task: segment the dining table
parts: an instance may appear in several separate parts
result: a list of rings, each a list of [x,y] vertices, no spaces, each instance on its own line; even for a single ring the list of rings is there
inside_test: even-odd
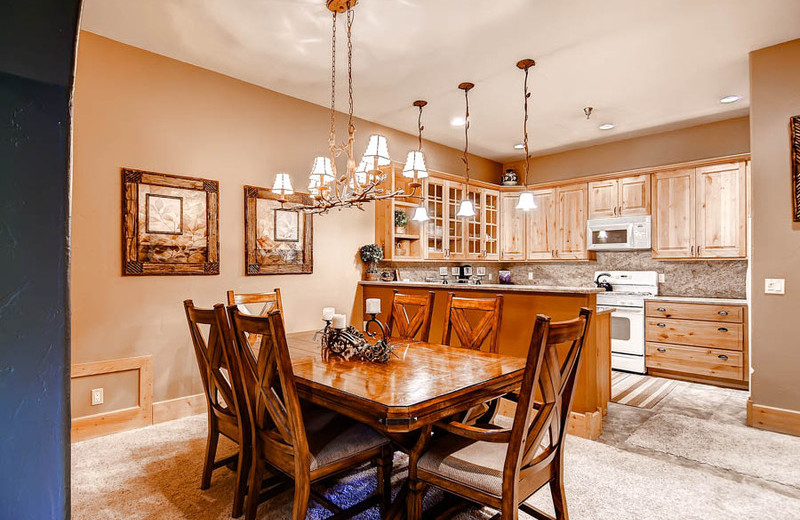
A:
[[[507,394],[519,388],[522,380],[526,359],[519,357],[473,350],[426,342],[391,339],[392,353],[388,362],[380,363],[323,354],[315,331],[288,333],[287,338],[298,394],[305,400],[338,412],[366,424],[387,435],[400,450],[409,453],[417,443],[424,427]],[[404,487],[398,495],[387,518],[400,518],[405,514]]]

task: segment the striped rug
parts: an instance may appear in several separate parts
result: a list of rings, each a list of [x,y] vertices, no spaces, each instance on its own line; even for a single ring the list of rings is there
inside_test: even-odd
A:
[[[677,385],[677,381],[649,376],[613,371],[612,376],[612,402],[647,409],[651,409],[667,396]]]

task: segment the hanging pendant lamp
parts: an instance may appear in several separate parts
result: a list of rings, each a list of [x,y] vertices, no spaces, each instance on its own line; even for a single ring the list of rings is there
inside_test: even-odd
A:
[[[528,89],[528,81],[529,69],[536,65],[534,59],[525,59],[517,62],[517,67],[524,71],[524,113],[523,136],[523,142],[525,154],[525,161],[524,170],[525,168],[524,181],[525,191],[521,193],[516,208],[524,211],[528,211],[537,207],[532,191],[529,190],[528,183],[530,164],[530,155],[528,141],[528,102],[530,97],[530,93]]]
[[[465,166],[464,198],[460,202],[456,216],[462,218],[471,218],[476,215],[473,202],[469,198],[469,184],[470,180],[468,146],[469,148],[469,129],[470,125],[469,116],[469,90],[473,89],[475,84],[468,82],[460,83],[458,88],[464,91],[465,99],[465,122],[464,126],[465,130],[465,147],[462,160]]]

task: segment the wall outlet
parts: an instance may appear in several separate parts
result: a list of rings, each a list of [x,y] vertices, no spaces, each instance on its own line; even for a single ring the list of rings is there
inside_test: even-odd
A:
[[[98,405],[103,404],[104,400],[104,388],[91,389],[91,405],[94,406]]]
[[[490,272],[488,275],[488,280],[490,280],[490,282],[493,278],[492,274]]]
[[[765,294],[776,294],[781,295],[785,294],[785,279],[765,279]]]
[[[530,281],[534,280],[533,272],[528,271],[528,280]]]
[[[661,283],[665,283],[666,281],[666,277],[664,273],[659,273],[658,276],[658,282]]]

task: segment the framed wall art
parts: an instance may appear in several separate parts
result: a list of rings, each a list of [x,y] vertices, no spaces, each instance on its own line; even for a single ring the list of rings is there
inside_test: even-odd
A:
[[[250,275],[277,274],[309,274],[313,272],[313,219],[311,215],[285,209],[279,201],[279,195],[264,188],[244,186],[245,208],[245,274]],[[310,203],[308,195],[293,194],[284,196],[289,202],[302,203]]]
[[[791,142],[792,193],[793,209],[792,214],[794,222],[800,222],[800,115],[790,118]]]
[[[219,275],[218,203],[219,183],[213,180],[128,169],[122,170],[122,219],[123,275]]]

